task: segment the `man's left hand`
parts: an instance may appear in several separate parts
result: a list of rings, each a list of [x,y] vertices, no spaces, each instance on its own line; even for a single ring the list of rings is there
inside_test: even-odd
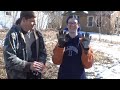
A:
[[[91,39],[91,38],[90,34],[86,32],[85,35],[83,32],[82,35],[82,45],[84,49],[85,50],[89,50],[89,46]]]

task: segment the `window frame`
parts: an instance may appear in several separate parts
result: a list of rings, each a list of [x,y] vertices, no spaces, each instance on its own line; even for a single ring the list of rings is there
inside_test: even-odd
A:
[[[93,27],[94,26],[94,16],[89,16],[87,16],[87,27]],[[90,20],[88,19],[91,17],[93,18],[92,21],[88,21]],[[89,26],[89,23],[91,22],[92,24],[92,26]]]

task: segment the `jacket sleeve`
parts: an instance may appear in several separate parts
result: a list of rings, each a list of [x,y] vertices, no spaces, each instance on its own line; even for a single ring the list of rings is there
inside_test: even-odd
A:
[[[82,57],[81,55],[83,66],[84,64],[84,68],[88,69],[92,67],[94,61],[93,56],[93,51],[91,47],[88,51],[87,55],[83,49],[82,50]]]
[[[45,65],[46,62],[47,54],[45,46],[45,44],[42,34],[40,32],[36,32],[39,34],[39,41],[40,39],[39,43],[40,41],[39,46],[39,60],[43,62]]]
[[[89,49],[86,54],[86,51],[82,48],[82,54],[81,58],[83,65],[85,69],[88,69],[92,67],[94,61],[94,57],[92,48],[90,46]],[[82,47],[82,45],[80,46]]]
[[[53,52],[52,60],[54,64],[59,65],[62,63],[63,56],[64,52],[64,48],[59,48],[58,45],[59,44],[57,44],[54,49]]]
[[[82,47],[82,57],[81,55],[82,62],[84,66],[85,69],[88,69],[92,67],[94,60],[93,55],[93,51],[91,47],[90,47],[88,51],[87,50],[87,54],[86,52]]]
[[[4,59],[5,61],[6,68],[17,70],[22,71],[29,71],[30,69],[30,64],[32,64],[28,62],[19,58],[18,56],[17,58],[17,50],[16,52],[17,44],[17,34],[14,32],[9,32],[6,36],[3,48]]]

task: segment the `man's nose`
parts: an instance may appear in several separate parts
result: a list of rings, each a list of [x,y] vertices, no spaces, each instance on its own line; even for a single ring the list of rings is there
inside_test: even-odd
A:
[[[34,22],[31,23],[33,26],[37,24]]]
[[[37,23],[32,24],[35,26],[36,24]]]

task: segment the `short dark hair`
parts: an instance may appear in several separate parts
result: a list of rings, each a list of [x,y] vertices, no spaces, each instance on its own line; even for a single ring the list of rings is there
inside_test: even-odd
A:
[[[80,22],[79,17],[78,15],[72,15],[68,16],[68,17],[66,21],[67,25],[68,24],[68,20],[72,18],[75,18],[78,22],[79,23]]]
[[[21,11],[20,16],[21,20],[24,16],[25,19],[35,18],[36,17],[34,12],[32,11]]]
[[[21,21],[21,18],[18,18],[15,23],[17,25],[19,25]]]

